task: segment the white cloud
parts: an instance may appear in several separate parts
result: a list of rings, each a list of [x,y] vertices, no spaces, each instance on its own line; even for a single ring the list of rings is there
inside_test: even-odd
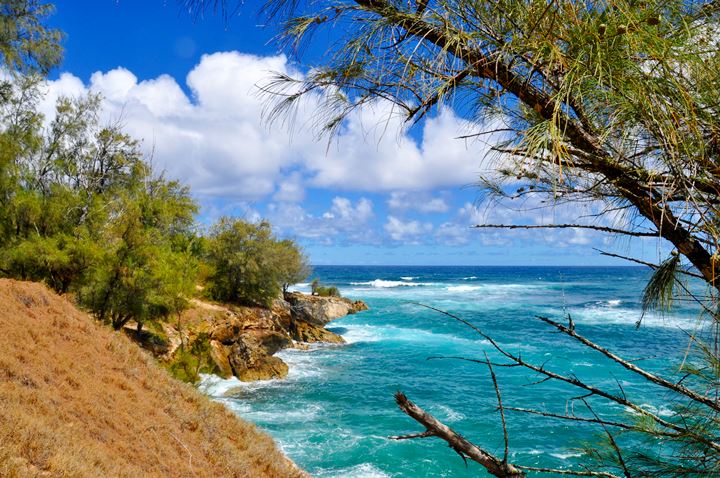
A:
[[[423,242],[427,235],[432,231],[433,227],[431,223],[422,223],[416,220],[404,222],[400,219],[390,214],[384,227],[390,238],[396,241],[413,244]]]
[[[426,213],[441,213],[449,210],[449,205],[444,197],[433,197],[427,193],[397,191],[391,193],[387,203],[389,208],[396,211],[415,210]]]
[[[125,68],[93,73],[87,85],[71,74],[63,73],[58,80],[48,82],[49,97],[43,102],[43,110],[49,113],[60,94],[76,96],[88,91],[99,92],[106,98],[103,117],[107,121],[121,120],[130,134],[144,140],[144,147],[153,154],[154,163],[172,176],[190,183],[196,193],[250,200],[276,195],[277,201],[299,201],[306,186],[372,192],[420,190],[468,184],[476,180],[487,147],[479,142],[465,142],[453,138],[470,128],[470,124],[447,109],[426,120],[419,135],[408,134],[402,118],[396,115],[388,102],[382,101],[350,116],[329,148],[324,140],[318,142],[311,127],[316,101],[312,96],[298,112],[293,136],[279,124],[268,126],[261,120],[267,104],[259,94],[258,85],[266,81],[272,71],[299,77],[283,55],[262,57],[236,52],[223,52],[204,56],[186,78],[191,95],[186,94],[174,78],[166,75],[142,81]],[[442,199],[435,199],[424,207],[430,212],[440,212],[445,206]]]
[[[372,217],[373,213],[372,208],[372,202],[365,198],[361,198],[354,207],[351,200],[343,197],[335,197],[332,201],[331,210],[322,215],[327,219],[335,219],[344,222],[365,222]]]
[[[293,172],[293,173],[281,180],[277,190],[273,197],[276,201],[285,202],[299,202],[303,200],[305,196],[305,190],[304,188],[301,174],[297,172]]]
[[[268,215],[273,225],[286,235],[293,235],[328,244],[336,241],[341,242],[370,243],[376,242],[377,238],[368,221],[374,216],[372,201],[362,197],[354,203],[350,199],[342,197],[336,197],[332,200],[329,210],[318,216],[308,213],[301,205],[294,203],[272,203],[268,205]]]

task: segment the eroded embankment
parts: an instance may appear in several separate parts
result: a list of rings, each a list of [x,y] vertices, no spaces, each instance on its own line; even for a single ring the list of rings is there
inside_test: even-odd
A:
[[[190,386],[173,379],[149,356],[124,336],[98,324],[70,303],[39,284],[0,279],[0,476],[15,477],[58,476],[69,477],[115,476],[120,477],[299,477],[305,475],[276,448],[271,438],[237,417],[221,405],[213,403]]]

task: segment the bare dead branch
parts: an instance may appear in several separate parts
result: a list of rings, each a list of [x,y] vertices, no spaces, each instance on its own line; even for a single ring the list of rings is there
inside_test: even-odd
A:
[[[501,394],[498,383],[492,364],[489,359],[486,352],[485,354],[486,360],[491,376],[496,394],[498,404],[498,408],[501,416],[501,420],[503,432],[504,444],[504,453],[502,462],[507,465],[507,461],[509,452],[509,442],[504,409]]]
[[[602,226],[575,224],[558,224],[536,225],[519,225],[497,224],[479,224],[471,226],[474,228],[485,228],[508,229],[586,229],[615,234],[627,235],[637,237],[658,237],[658,233],[648,232],[632,231]]]
[[[657,269],[659,265],[634,258],[604,251],[596,248],[592,248],[603,256],[618,258],[639,264],[644,265],[652,269]],[[680,270],[677,271],[685,275],[705,280],[704,277],[699,274],[694,273],[690,271]]]
[[[670,381],[647,371],[625,360],[606,349],[598,345],[571,329],[560,323],[546,317],[541,316],[537,316],[538,319],[552,326],[561,332],[573,338],[588,347],[599,352],[620,365],[638,375],[658,385],[685,396],[696,402],[707,406],[716,411],[720,411],[720,402],[716,399],[704,396],[684,386]]]
[[[455,452],[480,464],[491,474],[499,478],[524,478],[525,474],[513,465],[503,461],[486,451],[473,444],[463,437],[409,400],[402,392],[397,392],[394,397],[399,408],[406,414],[425,427],[427,431],[419,435],[429,434],[444,440]]]
[[[527,362],[523,359],[505,350],[493,339],[476,326],[464,319],[448,312],[422,303],[409,302],[433,310],[452,318],[468,326],[491,344],[498,352],[511,361],[540,374],[550,379],[554,379],[568,384],[588,392],[588,393],[576,399],[586,398],[595,395],[629,408],[635,412],[652,420],[662,427],[684,434],[720,453],[720,444],[707,437],[693,431],[688,427],[668,421],[627,399],[586,383],[574,376],[567,376],[548,370],[544,366],[540,366]]]
[[[422,438],[431,437],[435,435],[429,430],[424,432],[415,434],[401,435],[387,437],[390,439],[395,440],[402,440]]]
[[[532,467],[519,465],[516,467],[523,470],[539,472],[544,473],[550,473],[563,475],[582,476],[596,477],[607,478],[621,478],[609,472],[587,471],[556,469],[548,468]]]

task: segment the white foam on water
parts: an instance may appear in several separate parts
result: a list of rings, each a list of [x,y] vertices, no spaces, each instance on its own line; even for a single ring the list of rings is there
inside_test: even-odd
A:
[[[328,346],[318,344],[311,344],[309,350],[287,349],[282,350],[274,355],[278,357],[288,364],[289,370],[287,380],[299,380],[321,376],[326,373],[326,369],[323,365],[325,361],[321,355],[311,353],[315,350],[319,350]]]
[[[339,468],[321,470],[315,473],[316,478],[390,478],[395,475],[386,473],[371,463],[364,463],[346,468]]]
[[[616,306],[611,307],[594,305],[581,308],[571,309],[570,312],[575,322],[596,325],[610,324],[633,325],[641,318],[642,314],[640,310]],[[703,323],[696,317],[683,317],[664,314],[646,313],[641,322],[643,327],[656,327],[693,329]]]
[[[671,409],[663,405],[659,407],[646,403],[640,404],[641,408],[655,415],[662,417],[670,417],[675,415],[675,412]],[[640,415],[640,413],[628,407],[624,407],[625,411],[633,415]]]
[[[404,281],[413,281],[411,280],[417,279],[417,277],[407,276],[401,276],[400,279]]]
[[[579,457],[583,456],[583,453],[567,451],[568,452],[560,453],[550,453],[550,457],[551,456],[564,460],[568,460],[566,459],[571,458]]]
[[[483,287],[479,286],[459,285],[461,286],[450,286],[445,289],[452,292],[466,292],[478,290],[483,289],[481,288]]]
[[[612,300],[605,301],[609,307],[615,307],[619,306],[622,302],[622,300],[618,299],[614,299]]]
[[[478,278],[477,276],[468,276],[470,277],[465,277],[460,280],[474,280]]]
[[[287,424],[315,422],[324,410],[320,404],[305,403],[301,409],[276,411],[267,411],[253,410],[245,406],[240,400],[228,400],[229,406],[244,418],[254,422],[258,422],[264,424],[272,423],[273,424]]]
[[[310,283],[299,283],[288,286],[288,290],[290,292],[301,292],[306,293],[310,292],[311,288]]]
[[[387,288],[404,287],[408,287],[431,286],[435,284],[431,283],[422,283],[410,282],[405,280],[401,281],[397,281],[378,279],[374,279],[376,280],[361,282],[350,282],[351,285],[369,286],[375,288]]]
[[[591,363],[587,362],[579,362],[574,364],[575,366],[590,367],[594,367],[595,365]]]
[[[444,416],[444,421],[451,422],[456,422],[466,419],[465,415],[461,413],[456,411],[450,407],[446,405],[438,405],[434,407],[431,407],[440,411],[440,412],[435,414],[440,416]]]
[[[247,382],[243,382],[234,377],[224,379],[218,376],[209,374],[200,374],[201,379],[198,388],[207,395],[214,397],[222,397],[229,391],[235,388],[245,388],[249,385]]]
[[[482,339],[470,339],[459,337],[449,334],[437,333],[426,330],[414,328],[395,327],[387,325],[383,326],[364,324],[350,324],[343,326],[347,329],[342,335],[346,342],[351,344],[355,343],[387,341],[394,341],[428,343],[446,343],[450,342],[470,344],[474,345],[488,343]]]

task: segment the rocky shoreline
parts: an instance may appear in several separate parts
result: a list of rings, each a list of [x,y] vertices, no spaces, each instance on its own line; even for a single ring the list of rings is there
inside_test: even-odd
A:
[[[131,324],[126,329],[126,333],[155,355],[161,361],[170,364],[179,359],[181,350],[195,350],[204,355],[200,360],[204,360],[213,373],[223,378],[235,377],[246,382],[287,377],[288,365],[273,354],[283,349],[292,348],[306,349],[309,343],[344,343],[343,337],[325,329],[325,325],[333,320],[368,309],[364,302],[337,297],[323,297],[294,292],[290,292],[275,300],[271,308],[249,307],[212,303],[195,299],[191,303],[191,307],[175,320],[160,323],[152,330],[138,333]]]

